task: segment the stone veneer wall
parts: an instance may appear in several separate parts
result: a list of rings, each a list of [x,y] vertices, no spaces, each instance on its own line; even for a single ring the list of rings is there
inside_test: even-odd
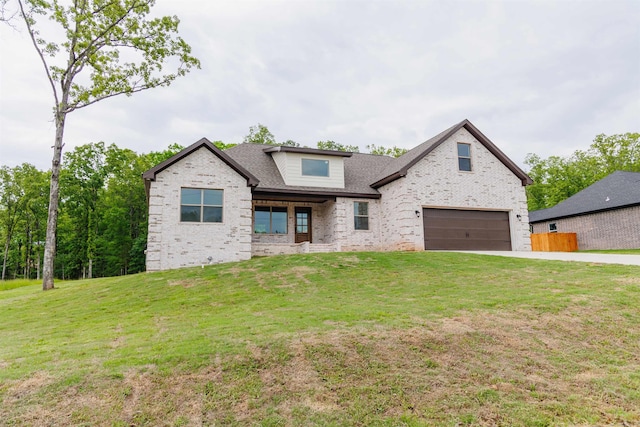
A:
[[[578,250],[605,249],[633,249],[640,248],[640,205],[632,207],[548,221],[532,224],[534,233],[549,233],[549,223],[556,223],[557,232],[571,232],[577,234]]]
[[[475,209],[508,211],[511,231],[512,250],[527,251],[531,250],[525,189],[520,180],[463,127],[409,170],[407,176],[387,184],[379,189],[382,195],[381,204],[382,222],[380,226],[382,241],[386,243],[389,250],[424,250],[424,238],[422,208]],[[471,144],[472,172],[458,171],[457,142],[461,142]],[[416,216],[416,211],[420,212],[420,217]]]
[[[153,271],[215,263],[251,259],[252,209],[252,196],[246,180],[206,148],[202,148],[157,174],[156,179],[150,183],[149,200],[149,221],[146,265],[148,271]],[[180,190],[185,187],[223,190],[223,223],[192,223],[180,221]]]

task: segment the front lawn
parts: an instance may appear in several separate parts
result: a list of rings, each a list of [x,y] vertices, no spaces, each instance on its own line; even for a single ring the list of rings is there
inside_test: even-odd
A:
[[[56,290],[41,292],[39,284],[0,292],[0,420],[7,425],[62,425],[147,426],[214,425],[364,425],[512,426],[640,424],[640,267],[519,259],[468,254],[423,252],[419,253],[347,253],[258,258],[246,262],[121,277],[61,283]]]

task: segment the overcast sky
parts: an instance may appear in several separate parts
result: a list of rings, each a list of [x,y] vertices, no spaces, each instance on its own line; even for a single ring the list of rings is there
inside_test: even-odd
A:
[[[586,149],[598,133],[611,134],[640,131],[640,0],[557,1],[256,1],[158,0],[154,12],[180,16],[180,32],[203,66],[165,88],[109,99],[68,115],[65,134],[66,152],[78,145],[101,141],[141,153],[163,149],[172,142],[187,146],[202,137],[232,143],[240,143],[251,125],[266,124],[279,142],[289,139],[313,147],[320,139],[364,147],[370,144],[411,148],[466,117],[521,167],[526,153],[567,155],[578,149]],[[28,161],[41,169],[50,168],[55,127],[52,122],[52,95],[42,67],[24,29],[15,30],[0,25],[0,164],[12,166]]]

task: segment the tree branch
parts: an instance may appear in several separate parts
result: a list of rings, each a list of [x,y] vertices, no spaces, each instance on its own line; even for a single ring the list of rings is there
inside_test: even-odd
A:
[[[35,34],[30,21],[30,17],[27,16],[25,12],[22,0],[17,0],[20,8],[20,12],[22,17],[26,24],[30,37],[35,48],[40,58],[46,73],[48,79],[52,89],[55,101],[55,109],[57,113],[59,109],[59,100],[57,91],[55,87],[55,82],[53,78],[50,73],[49,68],[43,53],[38,44],[35,38]]]

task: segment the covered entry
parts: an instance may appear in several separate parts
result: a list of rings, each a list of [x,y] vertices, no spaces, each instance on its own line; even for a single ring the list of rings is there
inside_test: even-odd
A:
[[[511,251],[511,246],[509,216],[508,212],[497,211],[462,210],[450,209],[423,208],[423,221],[425,245],[425,250],[492,250]]]

